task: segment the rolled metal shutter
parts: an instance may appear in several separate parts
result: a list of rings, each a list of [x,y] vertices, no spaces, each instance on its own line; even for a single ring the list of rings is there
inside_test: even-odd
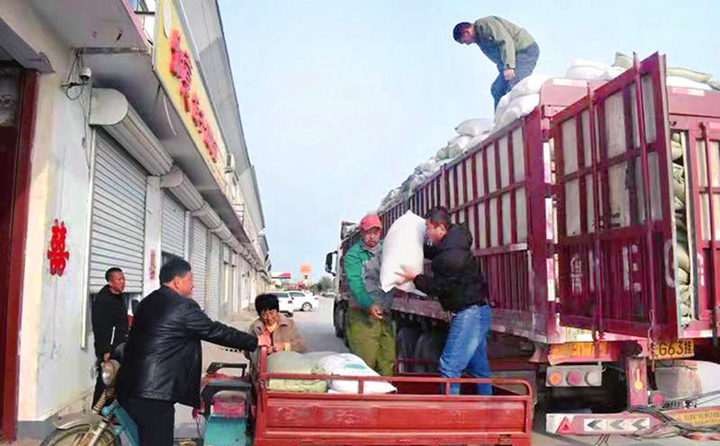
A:
[[[145,207],[147,184],[147,173],[121,149],[118,144],[107,135],[99,131],[97,135],[91,226],[90,249],[90,293],[98,292],[106,283],[105,271],[112,267],[118,267],[123,270],[126,280],[126,293],[143,293],[145,222]]]
[[[208,228],[198,219],[194,217],[192,225],[192,239],[190,257],[190,261],[193,273],[194,285],[193,298],[205,312],[206,290],[207,260],[207,236]]]
[[[185,238],[185,209],[171,197],[167,193],[163,193],[163,211],[162,222],[161,241],[162,251],[180,257],[184,257]]]
[[[213,233],[210,240],[210,247],[208,273],[207,309],[208,316],[214,319],[219,318],[220,284],[221,246],[221,240]]]

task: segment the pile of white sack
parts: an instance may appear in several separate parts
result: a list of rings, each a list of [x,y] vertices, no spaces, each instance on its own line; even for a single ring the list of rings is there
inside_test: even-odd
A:
[[[553,76],[536,74],[523,79],[507,94],[501,98],[493,120],[479,118],[466,120],[456,126],[456,135],[430,159],[416,167],[413,172],[401,185],[388,193],[378,209],[378,214],[405,200],[421,185],[445,164],[478,145],[481,141],[510,124],[517,119],[532,113],[539,106],[541,86]],[[611,80],[633,66],[632,58],[618,52],[612,64],[578,59],[573,59],[563,78],[579,80]],[[667,72],[667,85],[673,87],[681,87],[705,90],[720,90],[720,81],[712,80],[712,75],[678,67],[668,67]]]
[[[419,186],[438,171],[444,164],[454,159],[477,145],[491,134],[494,124],[492,120],[483,118],[475,118],[466,120],[458,124],[455,128],[457,135],[450,139],[445,146],[437,151],[435,155],[417,166],[400,186],[390,191],[382,201],[377,213],[382,213],[396,204],[407,199],[415,190]]]
[[[355,355],[347,353],[342,354],[331,352],[314,352],[302,354],[295,352],[279,352],[268,356],[268,373],[287,374],[372,377],[381,376],[368,366],[362,359]],[[359,393],[359,384],[357,380],[326,379],[311,380],[289,379],[269,379],[268,388],[273,391],[284,392],[319,393],[338,393],[355,394]],[[368,394],[382,394],[396,392],[396,388],[388,382],[382,381],[365,381],[363,393]]]

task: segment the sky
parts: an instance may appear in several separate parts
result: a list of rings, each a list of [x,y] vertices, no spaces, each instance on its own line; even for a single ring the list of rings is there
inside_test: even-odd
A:
[[[615,51],[646,57],[657,51],[667,54],[668,66],[682,66],[720,76],[720,39],[716,33],[720,12],[720,0],[607,0],[498,1],[458,0],[366,0],[362,1],[328,0],[219,0],[222,18],[248,150],[257,171],[273,270],[291,272],[297,277],[300,264],[311,263],[315,280],[323,275],[325,254],[337,248],[341,220],[358,221],[364,214],[377,208],[388,191],[402,183],[415,166],[431,157],[455,135],[454,127],[466,118],[493,117],[490,87],[498,72],[476,45],[464,46],[452,41],[454,24],[496,14],[529,30],[540,47],[540,58],[535,73],[562,76],[573,58],[613,63]]]

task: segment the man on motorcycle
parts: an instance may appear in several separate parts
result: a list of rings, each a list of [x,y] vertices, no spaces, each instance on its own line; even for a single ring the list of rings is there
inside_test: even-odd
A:
[[[169,446],[173,445],[174,421],[174,404],[179,403],[196,408],[200,408],[200,385],[202,361],[201,340],[229,347],[252,352],[258,347],[258,340],[253,336],[210,319],[192,298],[193,280],[190,263],[176,257],[161,268],[160,275],[161,287],[143,299],[136,311],[118,380],[118,395],[120,402],[137,424],[141,446]]]

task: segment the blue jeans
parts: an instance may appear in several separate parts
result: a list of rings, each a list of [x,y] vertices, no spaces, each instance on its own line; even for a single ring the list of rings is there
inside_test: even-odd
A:
[[[515,78],[509,82],[504,79],[504,67],[498,65],[499,74],[495,81],[491,84],[491,92],[494,99],[494,105],[496,110],[501,98],[507,93],[519,82],[532,74],[539,58],[539,48],[535,42],[532,45],[516,53],[516,57]]]
[[[440,373],[443,377],[452,378],[459,378],[466,368],[469,375],[476,378],[491,378],[490,369],[487,357],[487,348],[486,337],[491,325],[491,310],[488,305],[480,306],[475,305],[467,308],[457,313],[452,320],[448,336],[440,361]],[[477,384],[478,395],[492,395],[492,389],[491,384]],[[456,395],[460,393],[460,384],[451,384],[450,394]]]

